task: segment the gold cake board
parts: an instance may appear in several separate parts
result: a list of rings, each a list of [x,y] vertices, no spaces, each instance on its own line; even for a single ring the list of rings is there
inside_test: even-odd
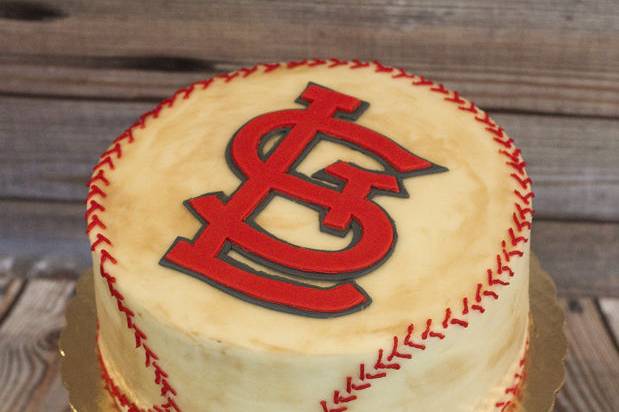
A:
[[[565,375],[564,360],[568,349],[563,329],[565,316],[557,302],[555,286],[549,274],[541,269],[538,259],[533,255],[531,262],[530,282],[531,316],[530,344],[526,367],[527,376],[518,412],[545,412],[553,409],[556,394],[564,381]],[[96,313],[94,298],[92,271],[81,276],[77,284],[75,296],[69,304],[66,311],[67,325],[60,338],[59,349],[62,361],[61,370],[63,381],[68,391],[72,410],[80,412],[117,412],[113,401],[104,389],[95,350],[96,326]]]

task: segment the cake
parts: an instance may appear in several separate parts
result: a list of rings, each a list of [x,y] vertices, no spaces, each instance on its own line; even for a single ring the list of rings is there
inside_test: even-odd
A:
[[[296,412],[443,411],[481,412],[515,410],[523,382],[529,323],[529,251],[533,193],[521,154],[505,131],[473,103],[427,78],[374,62],[317,59],[252,66],[202,81],[176,92],[122,133],[101,156],[88,183],[86,222],[92,252],[98,327],[97,348],[104,384],[122,411]]]

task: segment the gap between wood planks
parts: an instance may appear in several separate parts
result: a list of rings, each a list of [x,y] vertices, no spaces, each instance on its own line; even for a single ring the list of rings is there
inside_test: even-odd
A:
[[[29,279],[0,276],[0,411],[5,412],[20,411],[33,412],[37,411],[62,412],[69,410],[66,394],[59,379],[59,361],[57,349],[57,342],[61,329],[65,326],[64,313],[65,305],[73,292],[74,280],[46,279]]]
[[[172,14],[163,2],[108,0],[98,2],[58,0],[38,3],[13,1],[0,3],[0,37],[5,40],[0,46],[0,54],[13,60],[5,67],[22,76],[3,77],[5,84],[17,91],[30,87],[53,86],[76,90],[80,80],[104,90],[128,91],[132,85],[111,85],[110,76],[98,83],[96,71],[89,75],[80,71],[87,65],[120,71],[155,67],[182,71],[219,69],[218,65],[239,65],[261,61],[278,61],[311,57],[378,58],[391,65],[408,67],[441,81],[451,79],[463,94],[476,100],[481,106],[565,113],[617,116],[619,112],[617,62],[619,41],[616,32],[617,9],[612,1],[572,0],[548,3],[531,0],[502,3],[484,1],[406,2],[397,4],[387,0],[372,2],[230,2],[216,3],[184,2]],[[72,65],[79,70],[74,75],[59,75],[59,68]],[[130,93],[145,93],[134,88]]]
[[[0,57],[0,71],[3,81],[0,85],[0,95],[72,99],[135,101],[158,101],[170,95],[174,90],[196,81],[253,64],[248,62],[225,62],[175,56],[41,56],[5,55]],[[613,86],[613,82],[596,79],[604,85],[595,86],[595,81],[583,78],[575,73],[571,76],[564,73],[560,80],[548,75],[533,76],[529,73],[488,73],[482,70],[478,73],[470,70],[466,73],[453,73],[454,68],[444,69],[433,65],[406,67],[446,85],[472,100],[487,110],[494,112],[574,116],[588,118],[616,118],[619,114],[619,87]],[[521,78],[509,80],[513,75]]]

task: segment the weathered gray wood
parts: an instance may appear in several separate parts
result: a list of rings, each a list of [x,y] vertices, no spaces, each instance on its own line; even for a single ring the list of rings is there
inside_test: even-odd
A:
[[[16,277],[35,278],[45,277],[52,278],[76,278],[82,270],[90,265],[90,253],[83,220],[84,205],[80,203],[54,203],[11,201],[0,201],[0,271],[0,275]],[[0,317],[2,312],[0,306]]]
[[[542,266],[554,277],[561,295],[566,296],[608,296],[619,297],[619,268],[616,264],[619,260],[619,224],[551,221],[536,221],[534,225],[532,242],[533,249],[540,259]]]
[[[27,281],[25,288],[9,314],[0,325],[0,400],[0,411],[65,411],[66,407],[58,397],[63,395],[57,393],[50,395],[50,387],[56,392],[63,392],[57,386],[53,387],[58,371],[57,339],[64,324],[64,310],[66,302],[73,290],[74,280],[32,279]]]
[[[329,57],[380,59],[389,64],[407,67],[448,82],[486,107],[611,116],[619,115],[619,33],[616,2],[609,0],[575,0],[495,2],[491,0],[460,1],[393,2],[385,0],[370,2],[343,1],[321,2],[269,1],[252,2],[240,1],[219,3],[196,1],[169,4],[166,0],[142,1],[105,0],[95,2],[62,0],[37,3],[48,8],[38,11],[8,10],[0,4],[0,15],[5,17],[0,25],[0,54],[7,56],[49,58],[56,66],[85,64],[84,56],[95,58],[93,66],[143,68],[140,58],[183,58],[176,68],[201,70],[224,63],[239,64],[318,56]],[[45,92],[17,78],[6,82],[6,90],[30,89],[31,93]]]
[[[7,272],[13,276],[67,278],[76,277],[80,271],[90,265],[90,254],[82,223],[83,205],[71,203],[52,203],[13,201],[0,201],[0,233],[4,233],[0,241],[0,275]],[[533,249],[539,256],[543,266],[554,278],[561,294],[568,296],[602,296],[619,297],[619,274],[617,264],[619,260],[619,224],[605,223],[575,223],[538,220],[534,224]]]
[[[567,362],[567,376],[565,385],[558,397],[556,410],[562,412],[578,412],[582,411],[601,412],[614,412],[619,404],[619,392],[616,387],[619,380],[619,354],[608,335],[596,306],[594,300],[582,298],[562,302],[566,312],[566,329],[569,347]]]
[[[152,108],[153,104],[128,102],[4,97],[0,102],[0,198],[15,198],[69,200],[82,200],[86,192],[84,185],[98,156],[120,132],[135,121],[141,113]],[[530,166],[529,171],[535,182],[536,197],[535,207],[539,217],[602,220],[619,220],[619,120],[528,115],[498,114],[494,117],[519,143]]]

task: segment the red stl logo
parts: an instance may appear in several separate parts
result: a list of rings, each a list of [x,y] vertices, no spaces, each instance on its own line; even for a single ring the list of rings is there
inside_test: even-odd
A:
[[[413,154],[386,137],[354,122],[370,104],[358,99],[310,82],[296,102],[306,108],[283,110],[264,114],[252,119],[238,130],[229,143],[226,154],[230,166],[243,182],[230,197],[220,192],[209,193],[184,201],[185,205],[204,225],[192,240],[178,238],[161,259],[160,264],[193,276],[225,292],[244,300],[270,309],[301,315],[322,318],[341,316],[358,311],[370,305],[372,299],[354,280],[375,269],[389,257],[395,245],[397,234],[395,224],[385,210],[372,201],[374,194],[409,197],[400,179],[416,175],[443,172],[447,170]],[[354,238],[345,249],[329,251],[299,247],[272,236],[254,223],[254,219],[275,194],[320,211],[320,230],[342,237],[352,230]],[[384,171],[372,171],[339,160],[308,178],[294,169],[320,140],[327,140],[348,146],[372,157],[384,166]],[[288,276],[284,277],[258,271],[229,256],[231,249],[251,260]],[[301,278],[334,282],[331,287],[320,287],[301,282]],[[269,152],[264,153],[264,146],[270,138],[283,135]]]

